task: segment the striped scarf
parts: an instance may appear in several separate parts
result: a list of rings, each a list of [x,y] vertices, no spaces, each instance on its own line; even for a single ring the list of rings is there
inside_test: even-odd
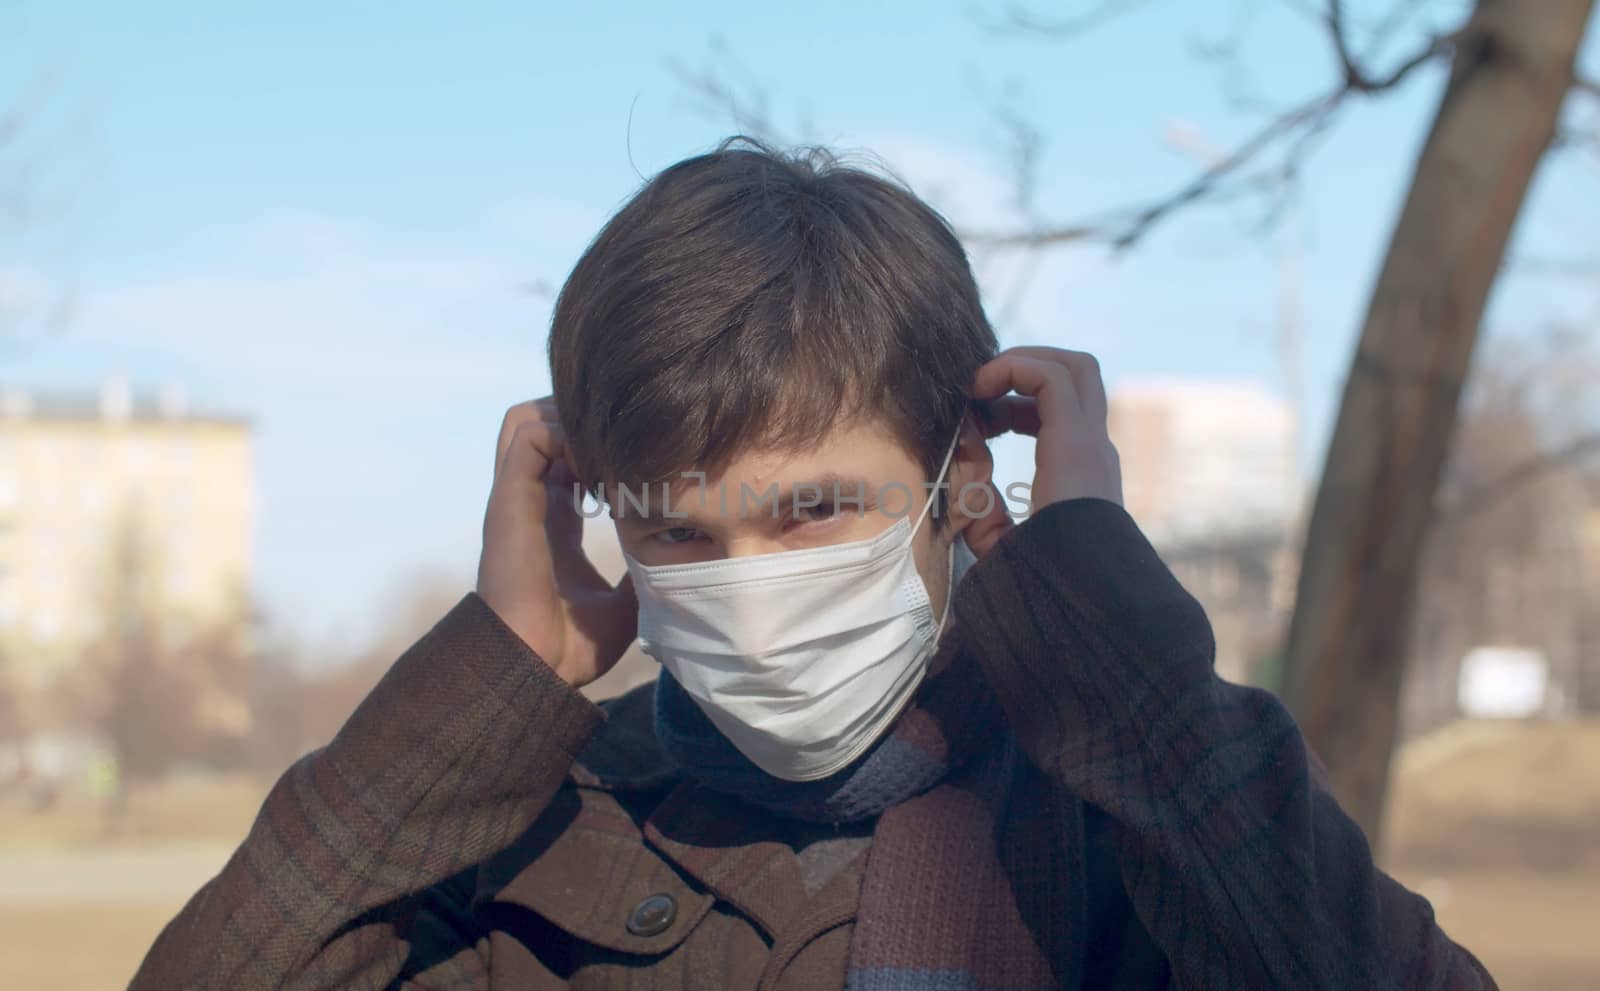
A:
[[[740,754],[665,670],[656,689],[656,734],[668,756],[707,787],[733,794],[777,814],[817,822],[847,822],[876,816],[845,978],[848,991],[1001,991],[1055,987],[1050,968],[1014,895],[1015,864],[1002,864],[1002,833],[1016,833],[1012,803],[1027,768],[1006,727],[1002,710],[971,658],[958,653],[955,636],[946,636],[914,700],[864,756],[835,776],[816,782],[787,782],[767,775]]]

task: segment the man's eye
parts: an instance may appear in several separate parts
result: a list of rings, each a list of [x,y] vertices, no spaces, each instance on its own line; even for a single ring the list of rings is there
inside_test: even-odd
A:
[[[858,513],[864,510],[853,502],[847,501],[841,504],[825,504],[797,508],[791,522],[796,525],[828,522],[850,513]]]
[[[673,544],[691,541],[698,536],[698,531],[692,528],[684,527],[675,527],[660,531],[654,536],[663,542]]]

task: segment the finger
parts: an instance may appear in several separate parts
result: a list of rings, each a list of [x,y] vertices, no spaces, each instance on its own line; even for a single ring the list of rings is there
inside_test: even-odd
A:
[[[996,399],[1012,392],[1034,398],[1040,424],[1062,422],[1068,418],[1082,416],[1082,410],[1070,372],[1065,365],[1007,351],[980,368],[974,377],[973,394],[976,399]]]
[[[1037,436],[1040,424],[1036,401],[1032,397],[1011,395],[988,401],[984,413],[976,418],[984,439],[990,439],[1008,433],[1016,433],[1029,436]]]
[[[551,464],[544,477],[547,490],[546,528],[552,543],[570,546],[581,546],[585,519],[580,511],[580,502],[583,493],[577,486],[577,481],[565,458],[557,458]]]
[[[504,467],[506,458],[517,430],[525,424],[532,422],[546,422],[554,424],[559,422],[552,416],[547,416],[545,408],[541,405],[546,400],[534,400],[515,405],[509,409],[504,416],[497,440],[495,463],[495,473],[497,478]]]
[[[1039,360],[1060,364],[1068,369],[1085,412],[1102,421],[1107,417],[1108,403],[1102,372],[1098,359],[1086,352],[1039,346],[1018,346],[1007,351]]]
[[[560,428],[537,419],[524,419],[513,431],[496,480],[497,484],[509,483],[515,485],[540,482],[549,470],[553,462],[561,459],[565,444]]]
[[[993,497],[987,512],[973,520],[963,533],[969,548],[979,558],[985,556],[1002,537],[1014,527],[1014,522],[1007,511],[1004,500],[994,482],[989,482]]]
[[[610,584],[600,573],[588,556],[584,544],[586,520],[581,510],[583,492],[564,458],[556,458],[545,476],[546,503],[544,526],[558,580],[564,585],[594,589],[608,588]]]
[[[561,422],[558,408],[554,396],[547,396],[534,401],[542,420],[547,423],[560,426]],[[574,478],[581,480],[582,476],[578,468],[577,460],[571,446],[567,445],[564,449],[563,457]]]

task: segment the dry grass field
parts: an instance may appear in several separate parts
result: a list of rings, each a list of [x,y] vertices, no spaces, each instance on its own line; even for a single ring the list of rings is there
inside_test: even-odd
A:
[[[1458,724],[1408,747],[1399,758],[1396,793],[1383,858],[1386,868],[1431,899],[1447,932],[1478,953],[1507,991],[1595,991],[1600,982],[1600,723],[1545,725]],[[196,886],[220,865],[247,827],[263,794],[260,783],[231,780],[180,783],[135,800],[122,833],[109,839],[94,808],[69,806],[43,816],[0,813],[0,988],[67,991],[122,988],[154,935]]]

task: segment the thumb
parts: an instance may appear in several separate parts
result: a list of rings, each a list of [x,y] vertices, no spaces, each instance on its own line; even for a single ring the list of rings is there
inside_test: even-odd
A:
[[[609,657],[620,657],[637,636],[638,602],[631,575],[625,574],[613,589],[606,610],[609,620],[606,625],[606,650]]]
[[[965,531],[967,544],[977,558],[983,558],[1015,525],[1006,509],[1004,500],[995,484],[991,480],[988,484],[991,498],[986,512],[972,521]]]

